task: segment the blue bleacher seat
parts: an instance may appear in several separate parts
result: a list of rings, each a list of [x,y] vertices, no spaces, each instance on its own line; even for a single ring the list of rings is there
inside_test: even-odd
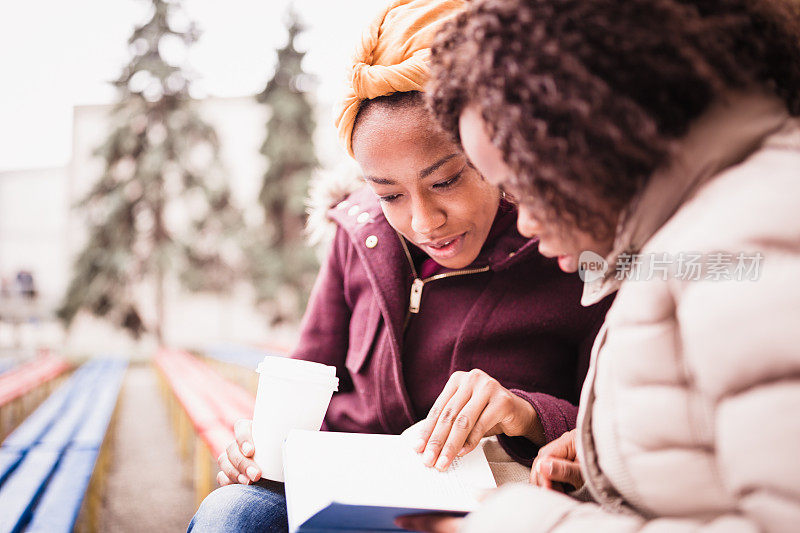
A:
[[[5,448],[13,448],[19,450],[26,450],[35,443],[47,430],[62,410],[73,388],[71,380],[59,387],[27,418],[6,439],[1,445]]]
[[[23,456],[23,452],[18,450],[12,449],[0,448],[0,486],[6,478],[17,465]]]
[[[31,515],[33,506],[38,496],[42,491],[46,481],[55,468],[61,455],[61,451],[49,450],[39,450],[33,449],[26,454],[25,458],[9,476],[0,488],[0,507],[2,511],[0,515],[0,532],[16,533],[22,529]]]
[[[3,447],[15,448],[21,450],[26,450],[35,444],[49,432],[54,423],[63,417],[65,406],[71,402],[73,396],[87,390],[87,385],[98,370],[97,366],[93,364],[85,364],[73,373],[69,380],[52,393],[39,407],[36,411],[23,421],[15,431],[10,434],[2,444]]]
[[[99,448],[105,438],[106,430],[111,419],[124,375],[124,367],[120,367],[107,373],[100,386],[100,390],[96,391],[92,404],[83,423],[72,440],[72,446],[79,448]]]
[[[72,531],[83,501],[116,401],[127,365],[126,361],[94,360],[83,365],[4,441],[0,449],[0,533],[21,531],[25,527],[39,531]]]
[[[88,487],[99,451],[95,449],[76,449],[70,448],[64,455],[53,477],[49,480],[45,491],[36,507],[35,513],[32,520],[26,529],[26,533],[36,532],[43,533],[68,533],[72,532],[80,511],[84,497]]]
[[[68,445],[84,418],[88,409],[91,391],[84,390],[75,392],[68,403],[65,411],[61,413],[44,436],[37,443],[38,446],[50,449],[63,450]]]

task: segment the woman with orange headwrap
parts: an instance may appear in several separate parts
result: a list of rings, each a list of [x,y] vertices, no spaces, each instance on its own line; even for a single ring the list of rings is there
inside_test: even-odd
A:
[[[554,262],[539,255],[536,242],[522,237],[515,228],[516,208],[472,167],[459,148],[432,123],[421,96],[428,74],[429,47],[438,28],[465,5],[461,0],[399,0],[392,2],[363,34],[351,71],[350,83],[336,122],[341,143],[358,162],[368,185],[338,204],[327,214],[337,228],[332,248],[316,282],[293,357],[337,366],[340,388],[331,401],[323,428],[328,430],[369,433],[399,433],[421,420],[417,448],[426,464],[444,471],[455,457],[475,448],[484,436],[496,435],[507,456],[529,465],[538,448],[574,427],[577,395],[585,373],[588,349],[608,307],[606,302],[587,310],[579,306],[581,283],[562,273]],[[235,429],[237,439],[219,459],[221,488],[205,499],[190,525],[190,530],[215,531],[286,530],[286,510],[281,487],[263,482],[254,461],[249,421],[241,421]]]

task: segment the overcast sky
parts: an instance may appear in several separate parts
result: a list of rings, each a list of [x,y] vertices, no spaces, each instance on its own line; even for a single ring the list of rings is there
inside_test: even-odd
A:
[[[26,0],[7,5],[0,20],[0,164],[0,170],[60,166],[68,163],[71,149],[71,118],[73,105],[110,103],[114,101],[116,91],[106,82],[116,78],[130,57],[126,42],[135,25],[144,23],[151,2],[146,0]],[[186,12],[203,33],[186,60],[200,78],[195,88],[198,95],[223,96],[241,96],[258,93],[271,75],[275,59],[274,50],[286,43],[285,14],[290,2],[309,28],[297,45],[308,52],[304,65],[306,71],[318,77],[317,100],[326,107],[336,100],[345,68],[361,31],[387,0],[183,0]]]

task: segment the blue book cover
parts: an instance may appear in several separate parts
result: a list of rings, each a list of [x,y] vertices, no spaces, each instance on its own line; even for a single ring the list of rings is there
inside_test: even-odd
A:
[[[401,507],[381,507],[362,505],[354,505],[332,502],[303,523],[296,531],[300,533],[308,533],[326,531],[401,531],[406,531],[395,525],[394,520],[398,517],[408,515],[437,512],[443,512],[450,515],[464,516],[466,512],[446,512],[441,510]]]

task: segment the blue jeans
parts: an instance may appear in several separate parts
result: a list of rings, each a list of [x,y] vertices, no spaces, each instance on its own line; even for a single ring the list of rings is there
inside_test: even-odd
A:
[[[220,533],[272,532],[281,533],[288,533],[286,502],[282,483],[262,481],[251,485],[232,484],[217,489],[207,496],[203,501],[189,524],[187,532],[203,533],[207,532]]]

